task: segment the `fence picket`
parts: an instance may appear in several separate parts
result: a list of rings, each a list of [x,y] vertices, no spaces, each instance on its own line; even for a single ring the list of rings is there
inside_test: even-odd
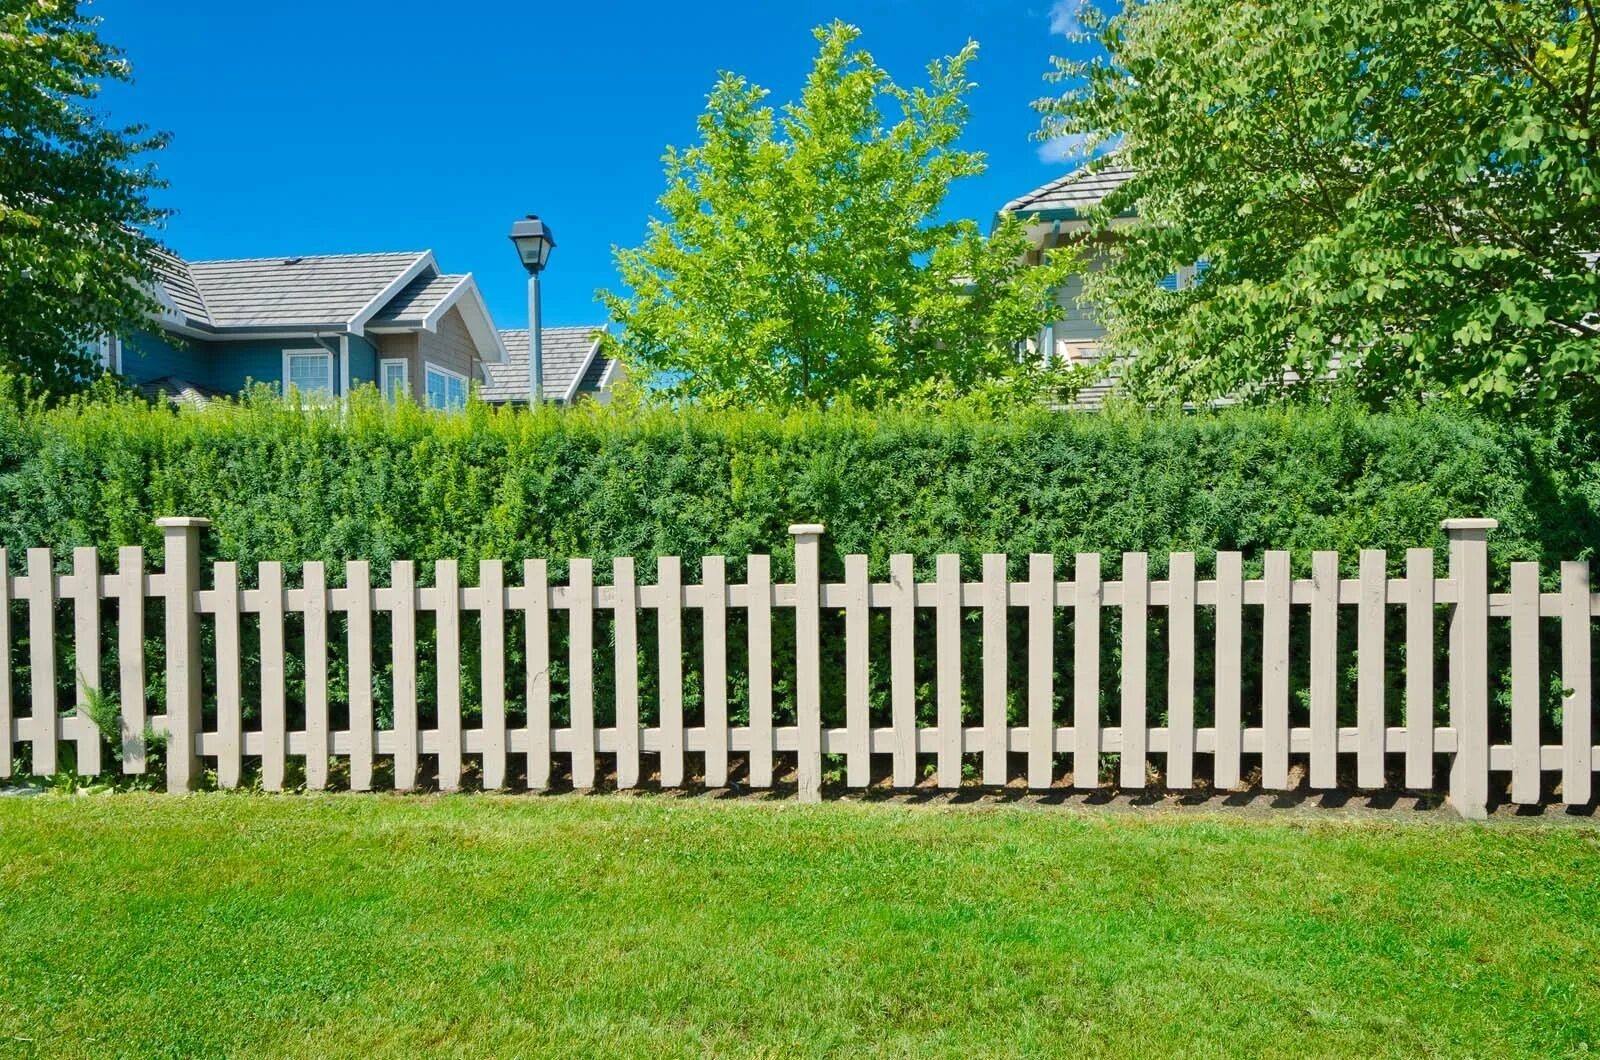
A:
[[[1538,803],[1540,789],[1540,757],[1539,584],[1538,563],[1514,561],[1511,565],[1511,739],[1512,759],[1511,802],[1518,804]]]
[[[1387,555],[1383,550],[1361,550],[1359,558],[1359,585],[1357,663],[1357,722],[1358,728],[1357,785],[1365,789],[1381,788],[1385,782],[1385,663],[1386,641]]]
[[[1213,782],[1218,789],[1231,789],[1240,783],[1243,744],[1242,705],[1243,663],[1243,601],[1242,556],[1238,551],[1217,552],[1215,564],[1217,591],[1216,618],[1216,650],[1214,670],[1214,733],[1215,743]]]
[[[846,779],[848,787],[861,788],[869,786],[871,774],[869,716],[869,593],[867,556],[859,554],[845,556],[845,640],[846,662],[845,688],[846,694]]]
[[[101,773],[101,736],[90,710],[90,697],[103,691],[101,679],[101,601],[98,552],[94,547],[79,547],[74,550],[73,591],[75,683],[78,730],[76,739],[77,751],[77,770],[80,775],[93,776]]]
[[[392,561],[390,582],[393,604],[391,623],[391,656],[393,699],[392,708],[394,741],[393,766],[396,790],[411,791],[417,786],[419,769],[419,733],[417,698],[416,621],[416,579],[414,562],[407,560]]]
[[[49,777],[57,771],[56,681],[55,632],[55,588],[50,549],[30,548],[27,553],[28,575],[31,699],[31,715],[30,724],[32,773]]]
[[[638,597],[635,564],[633,558],[623,557],[614,559],[612,580],[614,597],[613,620],[615,648],[615,722],[617,738],[617,786],[623,790],[637,787],[641,778],[641,748],[638,663]]]
[[[1195,748],[1195,604],[1196,590],[1195,555],[1189,552],[1172,553],[1169,559],[1168,679],[1168,750],[1166,758],[1166,787],[1176,789],[1187,789],[1193,785],[1193,760]]]
[[[747,569],[747,609],[749,672],[749,780],[752,787],[771,788],[773,781],[773,698],[771,641],[772,629],[771,615],[772,597],[770,555],[749,555]]]
[[[287,732],[285,697],[285,636],[283,567],[279,561],[265,561],[258,565],[258,585],[262,603],[259,614],[260,642],[262,751],[261,771],[263,788],[268,791],[280,791],[284,787],[286,768]],[[397,787],[400,787],[400,772],[397,764]],[[396,667],[396,685],[400,681]]]
[[[596,776],[596,747],[594,717],[593,655],[594,599],[593,564],[591,559],[579,557],[569,560],[569,684],[570,734],[572,738],[571,775],[573,787],[581,790],[594,788]],[[630,607],[625,609],[631,617],[637,613]],[[636,661],[637,655],[635,650],[629,656]],[[632,572],[632,559],[628,563],[628,572]]]
[[[352,791],[369,791],[373,785],[375,730],[372,645],[372,590],[370,562],[363,560],[348,560],[346,564],[347,610],[348,698],[348,725],[350,737],[350,783]]]
[[[723,556],[706,556],[702,562],[702,579],[704,663],[705,782],[708,787],[722,787],[728,783],[729,740],[726,564]]]
[[[915,709],[916,690],[914,645],[916,613],[914,559],[910,554],[895,554],[890,557],[891,595],[890,603],[891,671],[891,717],[894,733],[892,781],[895,788],[910,788],[916,784],[916,757],[918,736]]]
[[[505,668],[505,613],[504,564],[497,560],[480,560],[478,578],[480,606],[480,663],[482,758],[482,782],[485,789],[496,790],[505,788],[507,750]]]
[[[1458,813],[1469,819],[1481,819],[1487,816],[1489,758],[1488,699],[1488,639],[1489,599],[1487,533],[1498,525],[1493,519],[1445,520],[1443,526],[1450,538],[1450,570],[1457,597],[1450,624],[1450,721],[1458,742],[1450,773],[1450,799]]]
[[[328,596],[325,564],[321,561],[307,561],[303,567],[306,608],[304,613],[306,754],[305,774],[308,790],[326,789],[332,752],[328,696]],[[448,668],[455,686],[459,690],[459,660],[453,660]],[[446,668],[441,658],[440,673],[444,674]]]
[[[1007,780],[1008,764],[1008,647],[1009,591],[1006,555],[993,553],[983,555],[981,584],[983,715],[982,783],[989,786],[1004,786]]]
[[[941,553],[936,559],[936,686],[938,733],[937,756],[937,784],[942,789],[959,788],[961,781],[963,733],[962,728],[961,647],[961,603],[962,587],[959,555]]]
[[[1561,632],[1563,687],[1566,693],[1562,703],[1562,799],[1566,805],[1586,805],[1592,796],[1593,753],[1592,748],[1592,626],[1589,565],[1587,561],[1568,561],[1561,564]]]
[[[1074,676],[1073,715],[1075,743],[1073,762],[1073,786],[1081,790],[1097,788],[1099,783],[1100,723],[1100,689],[1099,666],[1100,644],[1100,615],[1104,594],[1100,570],[1100,555],[1091,553],[1076,555],[1074,571]]]
[[[12,760],[14,751],[13,730],[14,715],[12,689],[11,612],[11,580],[8,550],[0,546],[0,779],[9,779],[12,774]]]
[[[436,656],[437,664],[435,729],[438,737],[437,772],[439,790],[449,793],[460,789],[462,769],[462,717],[460,663],[460,587],[458,563],[454,560],[438,560],[435,564],[435,582],[438,604],[436,615]]]
[[[1055,738],[1054,711],[1054,636],[1056,587],[1053,554],[1034,554],[1030,555],[1028,591],[1028,787],[1035,789],[1048,789],[1053,782]]]
[[[1148,609],[1149,603],[1148,557],[1145,553],[1125,553],[1123,558],[1121,622],[1122,626],[1121,727],[1120,785],[1125,788],[1143,788],[1147,781],[1148,757],[1147,682]]]
[[[1434,629],[1436,592],[1433,550],[1424,548],[1407,550],[1406,606],[1406,786],[1411,789],[1425,789],[1433,786],[1434,722]]]
[[[1263,630],[1262,709],[1262,786],[1269,790],[1285,790],[1288,786],[1289,726],[1290,553],[1273,549],[1264,556],[1264,599],[1262,613]]]
[[[1339,557],[1337,552],[1319,551],[1313,554],[1313,594],[1311,606],[1310,723],[1310,756],[1309,785],[1316,789],[1331,789],[1337,786],[1337,686]]]
[[[218,786],[225,789],[237,788],[241,780],[242,767],[241,628],[238,566],[236,562],[216,562],[213,569],[214,592],[217,603],[215,612],[217,757],[216,768]]]
[[[527,756],[525,768],[528,787],[538,792],[549,787],[551,767],[551,697],[548,562],[542,559],[524,560],[523,582],[526,595],[525,625],[524,629]]]
[[[821,758],[820,565],[820,536],[824,528],[817,524],[800,524],[789,527],[795,541],[796,718],[798,729],[797,765],[798,797],[803,802],[820,801],[822,764]]]
[[[660,704],[659,709],[661,737],[660,766],[660,784],[665,787],[680,787],[684,782],[685,760],[682,622],[683,591],[680,558],[675,556],[658,557],[657,585],[659,594],[658,631]]]

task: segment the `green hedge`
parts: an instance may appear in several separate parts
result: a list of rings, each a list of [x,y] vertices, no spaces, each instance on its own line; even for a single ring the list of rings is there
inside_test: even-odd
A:
[[[1352,573],[1360,547],[1386,548],[1398,573],[1406,547],[1443,545],[1441,518],[1484,515],[1501,520],[1490,548],[1498,582],[1512,559],[1539,559],[1552,578],[1557,560],[1589,557],[1600,540],[1600,473],[1594,441],[1573,429],[1498,424],[1444,409],[1371,413],[1345,407],[1239,410],[1195,416],[1065,415],[1031,411],[986,418],[972,413],[762,415],[580,410],[507,413],[478,406],[453,417],[360,400],[349,410],[298,411],[263,398],[196,413],[111,401],[0,413],[0,538],[17,568],[27,546],[50,545],[65,570],[72,545],[102,545],[109,564],[119,543],[144,543],[159,557],[155,516],[208,515],[207,555],[242,562],[247,580],[259,560],[326,560],[337,584],[346,558],[372,558],[381,584],[390,558],[431,559],[457,557],[470,584],[478,558],[592,556],[604,581],[613,555],[639,556],[641,580],[653,580],[655,554],[681,554],[690,581],[703,554],[726,554],[731,578],[741,578],[745,554],[771,551],[777,577],[788,578],[792,555],[786,528],[791,522],[824,522],[825,575],[840,578],[844,553],[866,552],[879,578],[893,552],[912,552],[929,575],[936,552],[959,551],[974,578],[983,552],[1009,553],[1013,576],[1023,577],[1029,552],[1055,552],[1064,578],[1074,551],[1105,552],[1108,578],[1122,550],[1149,550],[1156,574],[1174,549],[1199,552],[1202,577],[1216,549],[1242,549],[1252,570],[1267,548],[1289,548],[1303,573],[1314,549],[1339,549]],[[829,650],[827,713],[842,716],[841,663]],[[973,685],[968,710],[979,710],[977,636],[965,670]],[[874,667],[874,710],[886,712],[887,676]],[[653,670],[649,621],[645,623],[646,704]],[[1105,675],[1116,675],[1114,627],[1107,635]],[[1151,673],[1164,665],[1158,614]],[[1163,680],[1150,681],[1158,717]],[[1026,716],[1020,691],[1014,691],[1013,715]],[[924,711],[932,718],[931,687],[923,687]],[[690,668],[690,715],[698,670]]]

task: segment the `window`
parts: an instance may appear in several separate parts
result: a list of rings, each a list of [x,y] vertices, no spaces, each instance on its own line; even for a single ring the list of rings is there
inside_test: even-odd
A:
[[[382,394],[387,401],[394,403],[410,393],[408,361],[401,359],[383,359],[380,364],[380,376],[379,383]]]
[[[303,396],[320,396],[331,397],[333,393],[333,355],[329,351],[311,350],[286,351],[284,353],[284,388],[287,395],[291,389],[297,390]]]
[[[83,344],[82,351],[84,356],[93,361],[96,366],[106,371],[116,372],[121,370],[120,343],[115,336],[106,336]]]
[[[426,368],[426,399],[429,408],[450,411],[459,410],[465,406],[467,398],[467,380],[462,376],[430,364]]]

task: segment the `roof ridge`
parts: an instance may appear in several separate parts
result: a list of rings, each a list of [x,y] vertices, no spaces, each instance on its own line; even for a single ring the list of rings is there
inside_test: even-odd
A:
[[[303,261],[312,259],[323,260],[332,260],[365,257],[386,257],[405,258],[414,260],[423,255],[431,253],[430,249],[420,251],[382,251],[350,252],[331,254],[273,255],[250,257],[208,259],[189,261],[185,260],[187,265],[232,264],[259,262],[282,262],[294,260]]]

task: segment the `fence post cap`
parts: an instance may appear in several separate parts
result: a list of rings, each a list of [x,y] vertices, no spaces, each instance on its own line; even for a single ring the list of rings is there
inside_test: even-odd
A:
[[[789,533],[794,536],[815,535],[820,535],[825,532],[825,528],[823,524],[817,523],[802,523],[800,524],[792,524],[789,528]]]
[[[168,517],[159,517],[154,521],[159,528],[206,528],[212,523],[208,517],[188,517],[170,516]]]
[[[1442,521],[1441,527],[1445,532],[1468,531],[1491,531],[1497,529],[1499,525],[1498,520],[1490,518],[1457,518]]]

